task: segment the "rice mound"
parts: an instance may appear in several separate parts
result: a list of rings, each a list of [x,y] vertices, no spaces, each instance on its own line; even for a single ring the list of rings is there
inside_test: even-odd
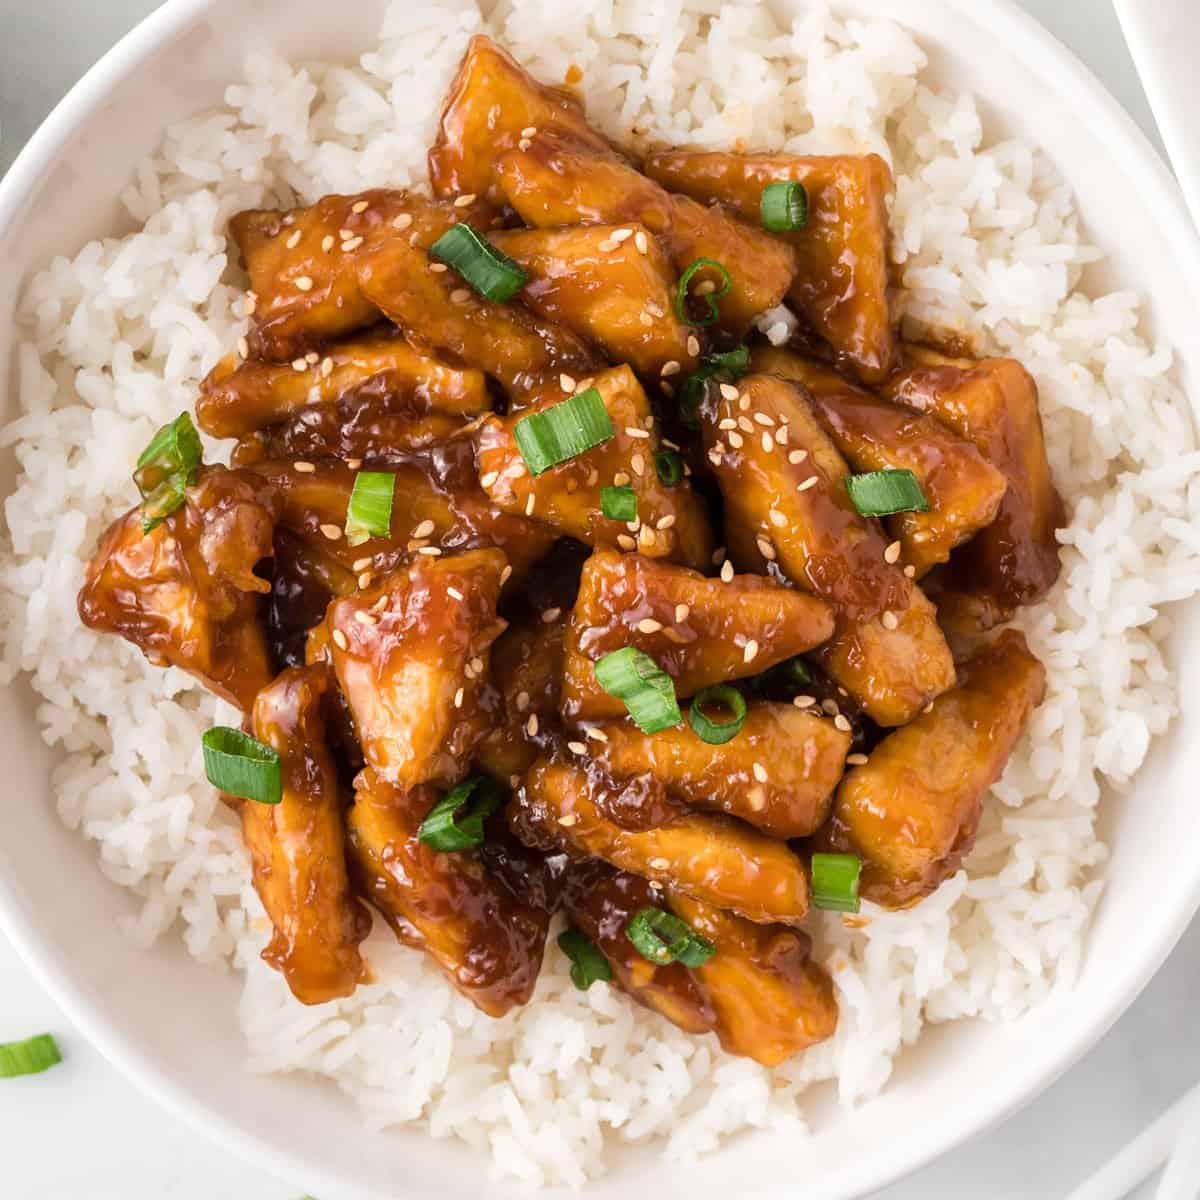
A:
[[[412,1121],[490,1153],[497,1175],[576,1187],[605,1171],[605,1143],[656,1140],[667,1157],[692,1158],[746,1127],[803,1128],[804,1090],[832,1078],[847,1105],[875,1094],[926,1021],[1013,1019],[1076,976],[1107,853],[1094,828],[1101,794],[1124,787],[1177,710],[1175,684],[1158,646],[1169,628],[1160,606],[1200,591],[1200,490],[1190,484],[1200,467],[1188,406],[1171,376],[1172,352],[1143,340],[1136,292],[1089,296],[1078,289],[1085,266],[1101,256],[1083,240],[1071,194],[1039,151],[1016,140],[987,144],[973,98],[936,92],[920,82],[925,55],[906,31],[887,21],[840,20],[817,2],[788,29],[755,0],[602,0],[586,5],[500,0],[485,18],[474,0],[395,0],[375,49],[354,66],[253,58],[221,108],[168,128],[160,154],[141,163],[122,199],[140,230],[53,261],[26,289],[18,364],[22,416],[2,433],[22,467],[0,560],[2,678],[31,674],[45,740],[63,751],[54,779],[62,821],[96,842],[102,871],[141,900],[127,933],[145,946],[177,930],[196,959],[244,973],[240,1016],[255,1071],[303,1071],[335,1080],[376,1128]],[[834,975],[843,1017],[836,1037],[774,1071],[723,1054],[713,1037],[689,1037],[604,984],[577,993],[553,944],[533,1002],[498,1022],[481,1015],[416,954],[398,947],[380,921],[365,949],[378,981],[345,1000],[305,1010],[257,956],[267,932],[236,825],[204,781],[199,736],[211,723],[237,717],[180,671],[151,668],[131,646],[80,627],[73,604],[87,557],[104,525],[136,500],[130,466],[157,426],[194,403],[198,381],[246,328],[224,229],[241,208],[310,202],[326,192],[421,183],[438,104],[469,35],[493,33],[538,77],[556,81],[581,68],[590,117],[617,140],[817,152],[877,150],[895,164],[894,250],[907,328],[951,327],[982,351],[1017,356],[1039,380],[1051,466],[1071,508],[1058,587],[1018,621],[1049,670],[1049,694],[987,806],[976,848],[966,867],[914,911],[889,914],[867,906],[862,926],[820,921],[818,952]]]

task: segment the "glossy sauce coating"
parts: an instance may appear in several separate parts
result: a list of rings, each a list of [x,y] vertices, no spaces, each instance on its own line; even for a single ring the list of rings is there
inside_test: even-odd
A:
[[[457,989],[487,1015],[497,1017],[530,1000],[541,964],[549,917],[545,911],[520,899],[492,874],[476,852],[439,853],[420,841],[417,830],[440,794],[428,788],[406,793],[390,786],[369,769],[358,775],[347,831],[353,869],[365,897],[382,914],[402,941],[426,951]]]
[[[953,873],[972,846],[987,791],[998,777],[1045,692],[1045,671],[1016,630],[1009,630],[964,666],[964,683],[935,700],[931,710],[885,739],[872,753],[867,763],[850,771],[839,788],[827,837],[832,847],[861,854],[865,861],[861,894],[888,907],[906,907],[928,894]]]
[[[887,201],[892,191],[892,175],[879,155],[814,157],[710,152],[669,151],[650,155],[643,166],[647,174],[665,187],[705,203],[723,202],[753,224],[761,223],[761,192],[769,183],[795,181],[805,185],[809,203],[809,224],[798,232],[778,235],[795,251],[798,269],[787,298],[831,347],[835,360],[869,384],[881,382],[897,356],[887,296],[889,231]]]
[[[279,669],[303,665],[306,661],[306,644],[309,632],[323,621],[329,602],[336,596],[348,596],[357,589],[355,574],[320,548],[284,528],[277,528],[273,541],[274,552],[270,595],[267,606],[266,623],[272,661]]]
[[[622,789],[573,764],[541,760],[526,775],[509,808],[510,825],[521,840],[544,849],[560,849],[577,858],[601,858],[616,867],[677,888],[711,904],[736,912],[754,922],[799,925],[808,910],[809,896],[806,866],[785,844],[722,815],[688,813],[650,829],[634,830],[623,827],[605,814],[602,792]]]
[[[857,698],[876,723],[888,726],[904,724],[934,697],[954,684],[952,655],[938,627],[933,606],[897,564],[886,561],[887,538],[877,522],[858,514],[845,487],[848,467],[817,422],[803,390],[775,376],[751,375],[710,403],[703,416],[704,440],[726,501],[726,532],[732,555],[742,566],[762,571],[772,564],[789,580],[831,603],[838,625],[830,642],[815,653],[825,672]]]
[[[138,646],[153,664],[178,666],[193,675],[218,695],[246,711],[273,676],[260,614],[262,597],[272,586],[253,569],[272,554],[272,537],[280,506],[274,490],[255,474],[213,467],[202,469],[183,506],[147,534],[143,534],[140,505],[113,523],[101,538],[77,600],[82,622],[94,630],[116,633]]]
[[[949,558],[952,551],[994,521],[1007,489],[1007,479],[974,446],[935,419],[880,399],[850,384],[827,368],[782,349],[759,347],[753,354],[753,369],[799,382],[806,387],[815,415],[838,450],[858,473],[885,470],[910,470],[915,475],[930,506],[930,511],[896,514],[885,519],[889,531],[901,544],[900,564],[912,566],[918,579]]]
[[[636,555],[597,551],[585,565],[567,636],[562,710],[569,721],[592,720],[625,715],[624,702],[604,692],[595,678],[595,661],[629,644],[647,653],[675,682],[677,694],[683,699],[708,686],[756,674],[823,643],[833,632],[833,617],[824,602],[757,576],[735,576],[728,582],[706,578],[693,571]]]
[[[515,436],[516,426],[531,414],[560,404],[572,395],[556,380],[540,391],[532,403],[507,417],[493,416],[482,423],[477,434],[480,482],[498,508],[550,525],[558,532],[597,547],[620,547],[652,557],[670,558],[695,568],[706,566],[712,553],[712,537],[705,507],[686,479],[671,487],[660,481],[654,459],[662,445],[646,394],[630,368],[622,365],[581,381],[569,380],[578,392],[593,387],[600,395],[613,426],[613,435],[605,442],[534,477],[527,468]],[[630,486],[637,496],[637,527],[603,516],[601,489],[612,486]]]
[[[318,1004],[349,995],[368,976],[358,948],[371,926],[367,910],[352,896],[347,872],[341,798],[334,761],[326,742],[322,705],[331,681],[326,667],[289,668],[256,697],[250,725],[254,737],[278,752],[282,759],[283,797],[279,805],[240,800],[243,836],[251,855],[255,888],[271,920],[274,933],[261,957],[284,975],[293,994],[304,1004]]]

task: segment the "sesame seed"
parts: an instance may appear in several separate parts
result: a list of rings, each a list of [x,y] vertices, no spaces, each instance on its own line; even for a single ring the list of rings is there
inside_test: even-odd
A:
[[[923,714],[927,714],[933,711],[934,704],[931,700],[922,710]]]
[[[638,622],[637,629],[644,634],[652,634],[661,631],[663,627],[660,622],[651,618],[644,618]]]
[[[634,231],[629,228],[622,228],[615,231],[612,235],[612,240],[619,244],[623,242],[633,235]]]
[[[591,387],[592,387],[595,382],[594,377],[589,376],[579,382],[578,387],[581,390],[586,390]]]
[[[766,783],[768,779],[768,775],[766,769],[761,763],[757,761],[753,763],[752,768],[755,779],[762,783]]]
[[[456,198],[454,202],[454,207],[459,208],[464,208],[469,206],[475,202],[476,198],[476,194],[472,193],[467,193]]]
[[[354,614],[354,619],[363,625],[373,626],[377,624],[377,618],[368,611],[358,610]]]
[[[625,433],[630,437],[636,439],[645,439],[650,437],[648,432],[640,428],[633,426],[626,426]]]
[[[711,280],[702,280],[693,288],[693,293],[698,296],[706,296],[716,291],[716,283]]]
[[[521,136],[527,138],[533,137],[537,131],[537,126],[528,126],[521,130]]]
[[[896,563],[900,557],[901,549],[901,543],[897,540],[888,545],[883,554],[885,562],[892,564]]]
[[[456,600],[460,601],[464,601],[464,595],[458,588],[451,586],[447,586],[447,593]]]
[[[432,519],[427,519],[420,522],[412,531],[411,537],[416,538],[422,538],[430,536],[434,532],[435,524]]]
[[[537,714],[531,714],[526,723],[525,728],[527,735],[531,737],[536,736],[539,726]]]
[[[588,727],[585,731],[586,736],[600,742],[605,743],[608,741],[608,735],[602,729],[595,727]]]
[[[569,741],[567,744],[569,750],[578,755],[584,755],[587,751],[586,745],[584,743],[576,741]]]
[[[357,583],[360,590],[364,590],[372,585],[374,578],[373,574],[369,571],[364,571],[358,576]]]
[[[626,527],[630,533],[637,533],[641,527],[641,521],[635,518],[635,519],[626,523]]]
[[[336,525],[330,524],[321,524],[320,529],[321,533],[328,539],[332,541],[340,540],[342,534],[342,529]]]
[[[378,613],[388,607],[389,599],[387,593],[379,596],[371,607],[371,611]]]
[[[661,372],[661,377],[669,377],[678,373],[681,369],[681,365],[679,361],[675,360],[670,360],[663,365]]]
[[[315,472],[316,468],[314,464],[305,460],[296,460],[293,464],[294,469],[298,472],[303,473],[311,473]]]
[[[847,765],[856,766],[865,765],[868,761],[868,756],[860,753],[855,753],[847,756],[845,761]]]
[[[676,523],[676,518],[674,514],[668,514],[657,521],[655,527],[657,530],[664,531],[669,529]]]
[[[302,238],[302,231],[297,229],[289,236],[285,244],[288,249],[294,249],[298,245]]]
[[[298,358],[292,361],[291,365],[294,370],[301,373],[307,371],[308,368],[308,364],[305,358]]]
[[[505,584],[511,576],[513,572],[513,568],[509,565],[506,564],[501,573],[500,580],[501,587]]]
[[[523,713],[528,709],[530,701],[530,697],[527,691],[521,691],[517,696],[515,702],[517,711]]]
[[[339,629],[335,629],[332,635],[332,639],[335,645],[340,649],[344,651],[348,650],[348,640],[344,632]]]
[[[666,870],[670,865],[669,859],[661,857],[657,857],[649,860],[649,865],[652,869],[659,870]]]
[[[836,728],[843,732],[850,732],[852,727],[848,719],[843,715],[839,714],[834,719],[834,724]]]
[[[727,383],[721,383],[719,389],[722,397],[728,400],[737,400],[739,395],[738,390],[735,386]]]
[[[500,474],[496,471],[490,471],[480,477],[480,484],[485,489],[489,488],[497,482]]]
[[[761,444],[764,451],[769,453],[776,448],[772,434],[768,431],[764,430],[761,437]]]
[[[731,418],[724,418],[719,423],[718,428],[721,430],[728,430],[737,428],[737,421]]]
[[[605,254],[617,250],[620,244],[611,238],[606,238],[598,244],[597,249]]]
[[[647,236],[644,231],[638,231],[635,236],[635,245],[638,251],[644,255],[649,253],[649,244]]]
[[[469,664],[474,672],[477,674],[482,674],[484,667],[484,663],[482,658],[476,656],[471,659]]]
[[[456,691],[454,698],[454,708],[461,708],[464,700],[464,689],[461,685]]]
[[[775,548],[769,540],[761,536],[756,539],[757,547],[764,558],[769,561],[775,561],[777,556]]]
[[[248,291],[244,297],[243,308],[244,314],[247,316],[253,315],[257,306],[257,295],[252,291]]]
[[[648,328],[653,325],[653,318],[648,311],[642,311],[639,315],[639,321],[643,326]]]
[[[395,217],[392,222],[393,228],[399,231],[407,229],[413,222],[413,218],[411,214],[403,213]]]
[[[786,445],[789,440],[789,426],[785,423],[781,423],[775,435],[777,442],[781,445]]]
[[[238,339],[237,346],[238,355],[243,359],[247,359],[250,353],[248,339],[244,336]]]
[[[535,508],[535,496],[532,492],[528,495],[525,507],[525,516],[532,516]]]
[[[839,707],[836,701],[831,698],[827,698],[821,701],[821,709],[828,715],[833,716],[837,715],[839,711]]]
[[[506,477],[513,479],[520,478],[526,474],[526,469],[525,464],[521,461],[516,461],[507,468],[504,473]]]
[[[916,569],[914,565],[910,564],[905,566],[903,572],[906,577],[910,579],[915,578],[916,573]]]
[[[722,463],[722,452],[715,448],[708,452],[708,457],[711,463],[718,468]]]
[[[741,434],[736,431],[730,431],[728,437],[730,445],[739,450],[744,444],[744,440]]]
[[[790,452],[788,456],[788,462],[794,465],[798,465],[806,460],[808,456],[808,450],[798,449]]]
[[[439,547],[433,546],[423,546],[418,548],[418,553],[430,557],[437,557],[442,555],[442,551]]]
[[[365,211],[369,206],[369,202],[365,200],[360,200],[353,205],[351,209],[352,213],[359,214]]]
[[[816,702],[815,697],[808,695],[801,695],[794,698],[793,703],[797,708],[804,709],[814,706]]]
[[[740,396],[738,403],[739,410],[743,412],[749,411],[751,401],[749,395],[744,394]]]
[[[744,650],[744,662],[748,664],[754,660],[758,653],[759,646],[756,640],[752,639],[746,643]]]
[[[689,335],[686,346],[689,355],[696,358],[700,353],[701,347],[698,338],[694,335]]]
[[[452,303],[460,304],[465,302],[470,299],[471,293],[469,289],[463,288],[453,290],[450,294],[450,299]]]
[[[446,264],[439,262],[434,262],[429,265],[429,271],[433,273],[444,273],[448,269]]]
[[[521,138],[518,143],[518,146],[521,151],[528,151],[531,147],[532,143],[529,138]]]
[[[542,622],[547,624],[552,623],[558,619],[562,615],[562,610],[559,606],[545,609],[541,615]]]
[[[777,422],[768,414],[762,412],[756,411],[753,415],[755,421],[760,425],[773,428]]]
[[[818,482],[818,477],[814,475],[804,481],[797,486],[797,492],[804,492],[816,486]]]
[[[685,603],[679,603],[674,610],[674,615],[676,623],[681,623],[687,619],[690,614],[690,606]]]
[[[645,460],[641,454],[636,453],[631,456],[631,460],[630,464],[633,471],[638,477],[643,477],[645,469]]]
[[[776,509],[769,510],[769,518],[772,524],[779,528],[785,527],[788,521],[786,516]]]
[[[628,485],[631,481],[631,477],[628,473],[622,472],[617,472],[613,477],[613,485],[618,487]]]
[[[362,465],[362,458],[351,458],[346,460],[346,465],[349,470],[357,471]]]
[[[343,242],[339,248],[344,252],[350,252],[356,249],[363,244],[364,239],[360,236],[356,236]]]
[[[750,419],[744,415],[740,415],[737,419],[736,426],[746,433],[753,434],[755,430],[754,426]]]
[[[360,572],[366,569],[372,564],[373,560],[372,556],[366,556],[355,560],[352,564],[352,569],[356,572]]]
[[[763,788],[759,786],[755,786],[747,793],[747,798],[750,809],[755,812],[760,812],[766,807],[766,796]]]
[[[620,548],[627,551],[632,551],[636,549],[636,540],[627,534],[620,534],[617,538],[617,543]]]
[[[723,565],[720,572],[720,577],[722,581],[727,583],[732,581],[734,574],[733,564],[730,560],[726,560]]]
[[[897,629],[899,625],[899,619],[895,613],[891,611],[885,611],[881,617],[881,622],[886,629],[891,630]]]
[[[307,276],[301,276],[296,279],[295,283],[298,290],[307,293],[313,288],[313,281],[311,277]]]
[[[355,236],[354,232],[352,230],[345,228],[339,229],[339,238],[343,241],[348,240]]]

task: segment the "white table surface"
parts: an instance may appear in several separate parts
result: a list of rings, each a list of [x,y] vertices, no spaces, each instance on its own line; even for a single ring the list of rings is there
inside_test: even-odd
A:
[[[235,1159],[146,1099],[75,1032],[0,934],[0,1042],[48,1030],[58,1037],[67,1061],[42,1076],[0,1083],[0,1198],[14,1200],[298,1200],[297,1189]],[[878,1196],[887,1200],[1059,1200],[1200,1077],[1200,1037],[1195,1030],[1196,979],[1200,978],[1200,927],[1196,923],[1146,992],[1097,1049],[1031,1106],[998,1128]],[[117,38],[157,5],[157,0],[0,0],[0,173],[60,96]],[[1153,120],[1108,0],[1020,0],[1083,58],[1157,141]]]

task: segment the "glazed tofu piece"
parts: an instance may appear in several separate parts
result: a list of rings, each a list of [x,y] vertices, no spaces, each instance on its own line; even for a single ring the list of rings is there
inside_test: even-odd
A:
[[[193,486],[187,489],[185,504],[145,535],[140,505],[113,523],[102,536],[78,597],[79,618],[91,629],[118,634],[138,647],[155,666],[176,666],[195,676],[216,694],[248,712],[258,692],[273,679],[262,618],[262,597],[272,589],[267,579],[254,573],[255,566],[272,555],[272,537],[281,506],[272,486],[255,474],[215,466],[201,469]]]
[[[794,249],[722,208],[704,206],[686,197],[671,194],[613,154],[604,155],[574,139],[541,130],[498,158],[495,171],[505,198],[527,224],[540,228],[579,224],[630,226],[637,222],[659,239],[666,254],[680,274],[702,257],[717,261],[730,275],[730,291],[719,299],[719,328],[735,334],[743,333],[760,314],[780,303],[793,281],[797,268]]]
[[[495,613],[506,560],[500,551],[489,549],[436,558],[419,555],[372,586],[330,603],[327,616],[329,657],[353,717],[366,761],[384,781],[408,791],[429,782],[452,786],[466,773],[472,749],[491,725],[487,691],[489,648],[505,626]]]
[[[356,777],[354,802],[347,819],[347,836],[354,875],[365,898],[379,911],[403,943],[426,951],[458,991],[489,1016],[499,1017],[530,1000],[541,965],[550,914],[514,895],[485,865],[477,851],[439,853],[418,839],[420,824],[440,797],[433,788],[405,792],[384,782],[369,768]]]
[[[1017,607],[1041,600],[1055,582],[1060,570],[1060,549],[1055,532],[1066,524],[1065,508],[1050,475],[1035,381],[1021,365],[1012,359],[952,359],[914,346],[907,351],[911,365],[887,381],[887,398],[932,416],[973,444],[1007,479],[1008,487],[994,522],[954,555],[938,611],[952,626],[966,631],[990,627],[1005,620]]]
[[[558,849],[578,859],[600,858],[618,868],[676,888],[707,903],[739,913],[749,921],[799,925],[809,909],[809,886],[805,863],[782,842],[723,815],[684,813],[659,824],[633,828],[614,819],[628,799],[620,795],[624,787],[578,765],[543,758],[527,773],[509,808],[510,825],[520,840],[544,850]],[[633,804],[643,803],[643,784],[635,782]]]
[[[652,379],[689,374],[697,365],[700,346],[691,327],[678,319],[674,307],[675,272],[655,237],[639,223],[622,226],[587,225],[564,228],[496,231],[488,239],[526,271],[530,278],[520,293],[523,304],[546,321],[565,327],[602,350],[611,361],[629,364],[637,373]]]
[[[451,198],[473,194],[501,201],[493,179],[493,165],[499,155],[516,146],[538,129],[558,129],[605,153],[612,148],[586,121],[581,103],[567,91],[541,85],[492,40],[479,34],[472,39],[446,99],[435,144],[429,152],[429,177],[435,194]]]
[[[754,675],[825,642],[835,629],[831,610],[823,601],[758,576],[731,576],[727,582],[640,556],[598,550],[585,565],[567,636],[562,705],[568,721],[589,721],[625,716],[624,702],[602,690],[595,677],[595,662],[605,655],[630,644],[647,653],[674,681],[678,697],[685,698],[710,685]]]
[[[278,805],[239,800],[244,839],[251,855],[255,888],[275,930],[261,957],[283,975],[296,998],[306,1004],[318,1004],[350,995],[367,974],[358,948],[372,924],[366,910],[351,893],[346,860],[341,800],[335,763],[326,742],[322,705],[331,681],[325,667],[299,667],[286,670],[255,699],[251,721],[252,735],[281,755],[283,795]]]
[[[230,230],[250,279],[246,310],[254,323],[249,340],[252,356],[286,364],[330,341],[379,322],[379,309],[362,293],[357,276],[357,262],[385,241],[395,239],[426,249],[459,220],[486,230],[494,219],[494,209],[481,202],[461,206],[429,199],[405,190],[378,189],[354,195],[329,195],[313,206],[285,212],[277,210],[248,210],[231,219]]]
[[[687,724],[647,735],[627,720],[596,726],[588,753],[615,779],[648,774],[665,784],[669,791],[692,807],[726,813],[781,839],[803,837],[814,833],[826,820],[834,791],[844,771],[852,736],[829,721],[789,704],[763,702],[750,703],[739,734],[721,745],[706,744]]]
[[[480,481],[495,505],[505,512],[525,515],[592,546],[636,549],[647,556],[669,558],[699,569],[709,562],[713,547],[706,509],[686,478],[671,487],[660,480],[655,459],[662,446],[648,400],[636,376],[626,365],[601,372],[590,379],[556,381],[540,391],[530,405],[506,417],[492,416],[480,426],[477,436]],[[528,471],[516,439],[516,427],[533,413],[554,407],[585,387],[598,391],[613,426],[613,435],[601,444],[535,476]],[[637,521],[625,522],[603,516],[601,489],[611,486],[631,486],[637,497]]]
[[[833,351],[836,362],[870,385],[883,381],[893,364],[896,350],[887,296],[889,231],[887,203],[893,187],[889,166],[878,155],[813,157],[779,155],[676,151],[652,154],[643,166],[647,174],[665,187],[708,205],[720,201],[754,224],[759,224],[762,190],[770,183],[795,181],[804,184],[809,200],[809,224],[800,231],[779,235],[795,252],[798,269],[788,295],[789,301]]]
[[[520,575],[550,549],[556,537],[553,531],[528,519],[500,512],[478,486],[472,441],[465,439],[441,445],[427,454],[411,454],[405,462],[387,466],[396,475],[390,535],[352,543],[344,534],[348,506],[353,490],[356,470],[341,462],[265,461],[254,463],[253,472],[272,483],[281,498],[280,521],[286,528],[319,547],[357,575],[386,573],[410,554],[448,553],[493,546],[503,550],[515,575]]]
[[[887,561],[888,539],[878,522],[857,513],[846,488],[849,467],[817,422],[803,389],[778,377],[755,374],[719,394],[703,413],[703,440],[726,502],[726,532],[732,558],[747,570],[777,570],[799,587],[828,601],[837,616],[833,638],[816,652],[817,661],[833,680],[855,697],[876,723],[886,726],[902,725],[955,682],[954,664],[931,603],[898,564]]]
[[[207,433],[218,438],[237,438],[289,418],[299,410],[318,403],[332,403],[348,397],[379,402],[388,401],[393,407],[416,415],[443,414],[465,420],[491,409],[485,378],[481,371],[453,366],[418,352],[400,337],[378,334],[329,347],[319,358],[315,352],[288,365],[242,359],[232,354],[221,360],[202,384],[196,407],[197,424]]]
[[[454,270],[430,258],[426,251],[402,238],[392,238],[358,259],[358,280],[364,295],[412,338],[436,351],[476,366],[495,379],[512,395],[519,395],[537,383],[541,377],[566,372],[581,374],[601,365],[597,356],[582,340],[568,330],[540,319],[517,303],[496,303],[479,294]]]
[[[895,514],[884,521],[890,533],[901,543],[900,563],[912,566],[918,579],[949,558],[952,551],[994,521],[1008,487],[1006,477],[972,444],[933,418],[882,400],[850,384],[830,369],[781,349],[766,347],[755,350],[752,360],[754,370],[792,380],[806,386],[815,415],[834,445],[856,472],[910,469],[916,477],[929,503],[930,511]]]
[[[1046,673],[1017,630],[1009,630],[965,665],[963,683],[934,702],[931,710],[888,737],[873,751],[867,763],[850,771],[839,788],[828,834],[832,847],[861,855],[865,861],[861,894],[887,907],[902,908],[919,901],[953,873],[972,846],[987,791],[999,777],[1015,745],[1044,696]]]

